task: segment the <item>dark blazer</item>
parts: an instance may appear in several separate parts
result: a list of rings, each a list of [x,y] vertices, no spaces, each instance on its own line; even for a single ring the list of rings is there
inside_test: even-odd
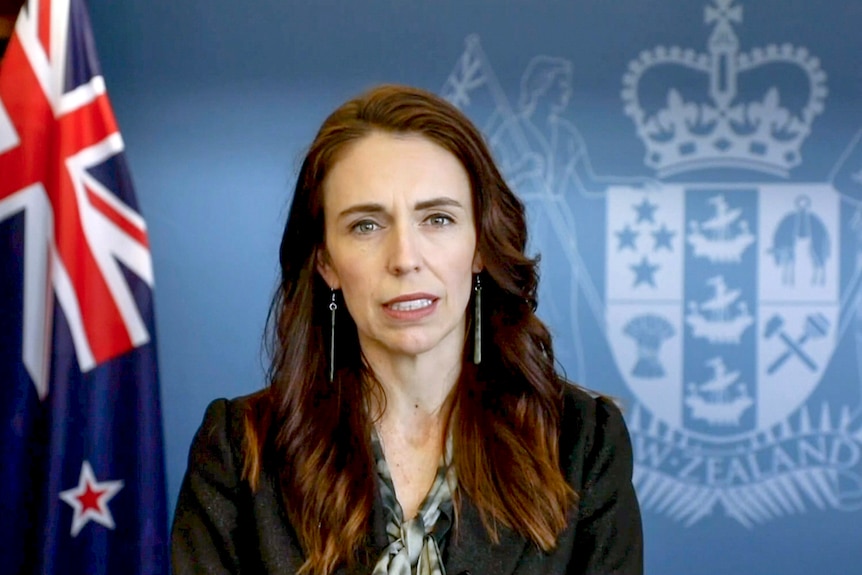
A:
[[[569,574],[598,575],[612,574],[639,575],[643,570],[641,518],[632,483],[632,453],[630,440],[620,412],[608,399],[593,397],[573,386],[567,386],[560,442],[561,468],[580,497],[579,505],[553,551],[546,554],[511,529],[499,528],[500,543],[492,543],[475,506],[463,496],[458,529],[451,533],[443,555],[447,574],[498,575]],[[175,514],[172,532],[172,561],[174,575],[197,573],[228,574],[295,574],[304,560],[295,532],[288,521],[274,475],[263,468],[259,488],[255,494],[241,478],[242,398],[230,401],[222,399],[212,402],[194,439]],[[372,512],[373,546],[370,564],[360,565],[350,573],[369,574],[388,542],[383,523],[382,505],[379,498]]]

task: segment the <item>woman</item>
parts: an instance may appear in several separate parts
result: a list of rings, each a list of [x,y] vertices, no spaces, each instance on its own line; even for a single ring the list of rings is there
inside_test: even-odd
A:
[[[588,395],[556,375],[550,334],[536,316],[537,263],[525,256],[526,234],[523,206],[503,182],[478,131],[457,109],[430,93],[406,87],[381,86],[343,105],[324,122],[302,165],[281,244],[281,282],[272,309],[274,349],[269,388],[250,397],[213,402],[193,443],[172,529],[174,573],[330,573],[419,574],[642,573],[641,519],[631,483],[632,449],[621,415],[611,402]]]

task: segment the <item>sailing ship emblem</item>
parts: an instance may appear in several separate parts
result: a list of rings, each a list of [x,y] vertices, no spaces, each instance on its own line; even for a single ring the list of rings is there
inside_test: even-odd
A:
[[[688,301],[688,313],[685,319],[687,325],[691,328],[692,336],[705,339],[713,343],[739,343],[743,334],[747,328],[753,324],[754,320],[748,309],[748,303],[742,298],[742,290],[728,288],[722,275],[718,275],[708,279],[706,283],[712,287],[714,294],[708,299],[702,302]]]
[[[744,411],[754,406],[754,401],[749,392],[747,383],[741,380],[741,370],[729,371],[726,366],[723,357],[710,358],[706,363],[713,372],[712,376],[706,381],[698,383],[688,383],[686,392],[685,405],[692,411],[692,417],[705,421],[712,425],[720,425],[729,426],[738,425]]]
[[[710,218],[702,222],[694,220],[689,222],[690,231],[686,239],[692,247],[695,257],[703,257],[712,262],[739,262],[744,251],[755,241],[755,237],[749,232],[747,220],[741,218],[742,209],[730,209],[723,195],[712,196],[709,201],[715,212]]]

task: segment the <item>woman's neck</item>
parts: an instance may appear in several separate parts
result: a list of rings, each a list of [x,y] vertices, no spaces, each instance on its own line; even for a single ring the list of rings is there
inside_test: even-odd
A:
[[[406,432],[432,429],[440,430],[443,422],[446,418],[450,393],[460,376],[463,357],[462,353],[452,354],[448,358],[435,354],[424,354],[417,356],[394,356],[386,354],[377,355],[366,353],[366,359],[375,377],[381,386],[386,398],[382,406],[371,403],[371,413],[381,415],[377,425],[401,429]]]

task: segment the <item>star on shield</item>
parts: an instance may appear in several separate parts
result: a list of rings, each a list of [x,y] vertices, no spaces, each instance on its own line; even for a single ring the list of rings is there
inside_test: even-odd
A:
[[[633,287],[636,287],[643,283],[648,284],[653,287],[656,287],[655,279],[654,276],[660,266],[649,262],[646,256],[644,256],[639,264],[634,264],[629,267],[636,275]]]
[[[110,529],[115,529],[115,523],[107,504],[123,487],[123,481],[119,480],[100,482],[96,480],[95,475],[89,462],[85,460],[82,465],[78,485],[73,488],[61,492],[59,497],[73,508],[74,514],[71,529],[71,536],[76,537],[86,524],[92,520]]]
[[[636,223],[646,222],[655,223],[654,214],[659,206],[650,202],[647,198],[643,198],[642,203],[632,206],[637,213],[637,219]]]
[[[675,232],[669,230],[663,222],[660,229],[659,229],[652,232],[655,242],[653,250],[658,251],[659,249],[664,247],[669,251],[673,252],[672,240],[676,234]]]
[[[624,229],[616,232],[619,242],[617,250],[621,251],[625,248],[630,248],[634,251],[638,251],[635,243],[639,233],[634,230],[627,224]]]

